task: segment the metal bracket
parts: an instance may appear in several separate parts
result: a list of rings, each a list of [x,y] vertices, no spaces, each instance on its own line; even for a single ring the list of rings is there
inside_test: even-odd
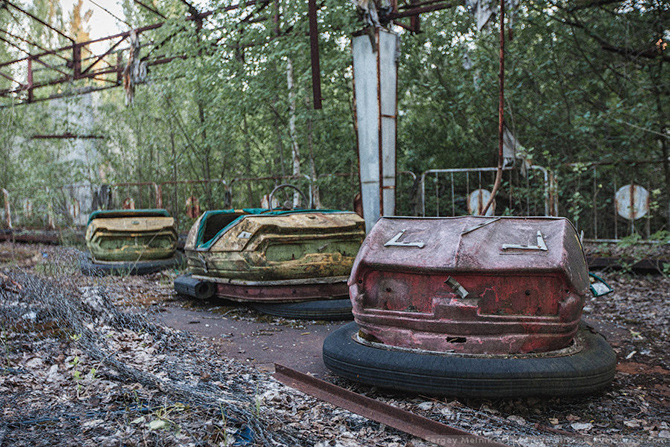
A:
[[[545,242],[543,237],[540,231],[538,229],[537,234],[537,245],[535,246],[528,245],[506,244],[502,244],[502,250],[514,249],[521,250],[532,250],[547,251],[548,249]]]
[[[422,248],[426,245],[422,242],[399,242],[399,240],[403,235],[406,231],[406,229],[403,229],[391,239],[384,244],[384,247],[396,246],[399,247],[413,247]]]
[[[452,277],[450,275],[445,282],[447,284],[462,298],[460,299],[464,299],[468,296],[469,292],[457,281]]]

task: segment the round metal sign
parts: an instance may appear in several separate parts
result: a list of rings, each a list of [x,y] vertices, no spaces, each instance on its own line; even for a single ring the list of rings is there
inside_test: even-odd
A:
[[[472,215],[483,215],[483,210],[486,205],[491,197],[491,193],[487,190],[483,189],[478,189],[469,194],[468,199],[468,212]],[[487,216],[493,216],[494,214],[496,204],[495,199],[485,214]]]
[[[615,200],[617,213],[622,217],[628,220],[636,220],[646,215],[649,211],[649,193],[644,187],[633,184],[622,186],[616,193]]]

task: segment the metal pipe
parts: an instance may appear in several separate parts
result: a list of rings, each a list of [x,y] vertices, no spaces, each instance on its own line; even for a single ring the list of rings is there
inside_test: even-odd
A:
[[[459,6],[462,2],[456,2],[454,3],[443,3],[422,7],[414,8],[406,10],[406,11],[388,14],[387,17],[390,20],[395,20],[399,18],[410,17],[417,16],[423,13],[432,12],[440,10],[454,7]]]
[[[318,110],[322,109],[322,101],[320,69],[320,61],[318,37],[317,6],[315,0],[308,0],[309,31],[310,41],[311,72],[312,78],[313,99],[314,109]]]
[[[465,447],[472,445],[494,447],[505,447],[503,444],[451,427],[441,423],[353,392],[281,365],[275,364],[275,378],[284,384],[310,395],[380,423],[442,446]]]
[[[548,216],[550,215],[549,198],[549,177],[547,169],[541,166],[537,165],[531,165],[529,168],[538,170],[543,173],[544,179],[544,185],[545,207],[545,215]]]

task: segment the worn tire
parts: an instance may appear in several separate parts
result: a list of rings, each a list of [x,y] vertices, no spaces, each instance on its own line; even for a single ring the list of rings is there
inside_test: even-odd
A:
[[[293,319],[325,320],[334,321],[349,320],[353,319],[351,301],[347,298],[343,299],[320,300],[290,303],[254,303],[250,305],[259,312],[275,316]]]
[[[358,326],[352,322],[337,330],[327,337],[323,346],[323,359],[326,366],[335,373],[348,379],[370,385],[407,392],[444,396],[489,398],[518,397],[536,395],[563,396],[584,394],[598,391],[608,386],[614,377],[617,357],[603,336],[592,332],[584,326],[579,330],[583,336],[584,347],[580,352],[562,357],[500,358],[467,357],[382,349],[357,343],[352,337],[358,332]]]
[[[96,263],[91,257],[89,253],[80,259],[80,269],[83,274],[88,276],[125,275],[144,275],[176,267],[181,264],[181,255],[178,253],[173,257],[165,259],[133,262],[120,262],[111,264],[105,263]]]

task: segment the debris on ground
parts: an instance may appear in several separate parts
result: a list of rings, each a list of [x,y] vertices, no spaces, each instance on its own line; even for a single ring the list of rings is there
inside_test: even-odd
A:
[[[431,444],[307,396],[275,381],[270,374],[243,362],[219,356],[206,340],[155,323],[149,316],[167,306],[186,305],[172,291],[172,281],[179,272],[166,272],[140,277],[83,277],[77,269],[78,250],[69,248],[38,245],[39,261],[27,266],[5,261],[0,263],[0,403],[0,446],[82,445],[87,446],[225,446],[229,445],[346,446],[427,446]],[[587,301],[584,320],[606,336],[618,355],[618,368],[613,385],[601,394],[575,398],[474,400],[398,394],[349,382],[330,374],[326,380],[353,391],[477,435],[512,446],[670,446],[670,278],[660,275],[644,276],[606,271],[602,276],[616,289],[612,294]],[[232,306],[221,309],[229,317],[267,322],[267,332],[280,325],[293,323]],[[199,309],[204,313],[212,310],[200,302]]]

